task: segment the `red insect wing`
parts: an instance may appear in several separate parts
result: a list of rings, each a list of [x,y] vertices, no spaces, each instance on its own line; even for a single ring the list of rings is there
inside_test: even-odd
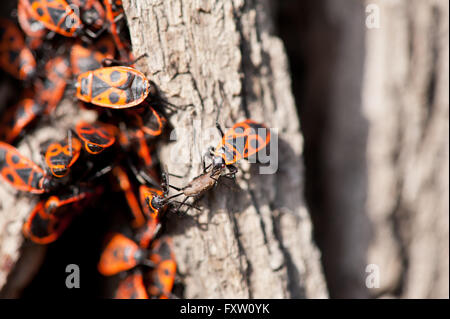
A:
[[[114,58],[115,48],[114,42],[108,37],[102,37],[99,41],[92,45],[88,45],[80,41],[74,44],[71,49],[70,56],[73,74],[78,75],[78,74],[97,69],[102,67],[102,61],[105,59],[110,59]]]
[[[120,282],[115,294],[114,299],[149,299],[145,286],[143,276],[141,272],[136,271],[128,276]]]
[[[154,242],[152,246],[152,253],[149,259],[157,265],[150,273],[150,284],[148,289],[150,296],[163,299],[169,298],[173,287],[176,275],[176,263],[173,251],[172,243],[170,237],[164,236]]]
[[[116,109],[122,109],[132,107],[141,103],[146,99],[149,93],[149,89],[150,85],[148,80],[143,73],[131,67],[119,66],[107,67],[98,69],[80,74],[77,79],[77,98],[85,102],[104,107]]]
[[[156,199],[162,199],[164,195],[163,191],[143,185],[141,185],[139,189],[140,195],[140,199],[142,207],[144,207],[144,211],[146,215],[152,218],[158,218],[160,214],[165,208],[165,206],[160,209],[156,203]]]
[[[10,143],[14,142],[18,136],[22,133],[24,129],[36,119],[42,112],[42,106],[33,99],[31,98],[23,98],[15,105],[12,108],[8,109],[6,114],[1,118],[0,123],[0,140]]]
[[[100,29],[105,22],[106,16],[104,8],[98,0],[70,0],[70,2],[78,7],[81,11],[81,20],[86,24],[90,26],[95,29]]]
[[[130,48],[129,44],[122,39],[120,35],[120,31],[118,25],[116,21],[119,16],[125,14],[122,5],[122,1],[115,0],[103,0],[104,5],[106,9],[106,18],[109,24],[109,30],[113,37],[115,43],[119,52],[120,58],[125,61],[132,61],[133,58],[130,54]]]
[[[44,81],[35,81],[35,92],[37,92],[37,97],[36,97],[45,108],[46,114],[50,114],[57,106],[63,97],[67,82],[71,75],[71,71],[68,59],[58,56],[48,61],[45,67],[46,77]]]
[[[245,120],[245,121],[237,123],[229,130],[225,134],[222,140],[216,148],[215,154],[222,157],[224,160],[226,165],[232,164],[241,159],[246,158],[257,153],[268,145],[270,141],[270,130],[263,125],[252,120]]]
[[[23,227],[23,232],[24,236],[39,244],[48,244],[57,240],[71,222],[73,216],[69,214],[62,216],[57,216],[48,213],[45,209],[45,201],[40,201],[35,207],[28,218]]]
[[[131,269],[137,265],[139,261],[136,258],[136,256],[139,251],[139,247],[135,242],[121,234],[115,232],[103,251],[100,260],[98,264],[98,269],[101,274],[106,276],[110,276],[118,273],[124,271]]]
[[[29,7],[29,14],[35,19],[42,23],[48,29],[67,37],[73,37],[77,36],[81,29],[82,25],[80,18],[70,5],[64,0],[21,0],[25,6]]]
[[[167,120],[156,111],[153,107],[149,106],[145,114],[131,113],[131,110],[129,114],[133,116],[135,120],[135,125],[141,129],[145,133],[151,136],[156,137],[162,134],[164,128],[166,124]]]
[[[43,24],[37,20],[33,18],[29,12],[30,8],[24,0],[18,0],[18,21],[21,28],[28,37],[35,38],[42,38],[47,34],[47,30]]]
[[[133,228],[138,228],[145,224],[145,219],[138,201],[135,195],[133,190],[129,179],[127,173],[120,167],[118,166],[113,169],[113,173],[117,180],[119,184],[120,189],[124,192],[127,202],[134,217],[132,224]]]
[[[161,225],[160,224],[158,218],[154,217],[152,217],[147,220],[147,222],[143,228],[139,229],[137,237],[139,238],[139,246],[144,249],[148,249],[150,244],[155,237]]]
[[[16,78],[22,80],[29,80],[35,75],[36,69],[36,62],[34,57],[30,50],[26,47],[22,32],[20,30],[14,23],[6,19],[0,19],[0,67],[7,72]]]
[[[28,12],[29,8],[25,5],[23,0],[19,0],[18,5],[18,13],[17,11],[19,25],[23,31],[27,36],[26,41],[27,44],[30,49],[36,50],[40,48],[44,41],[44,36],[48,33],[48,29],[40,22],[32,17],[30,13]]]
[[[85,148],[89,153],[93,154],[97,154],[101,152],[106,148],[111,146],[115,141],[115,133],[116,129],[111,125],[105,124],[98,122],[90,124],[82,121],[76,125],[76,132],[79,137],[85,144]]]
[[[139,157],[143,162],[146,167],[150,167],[153,165],[153,161],[152,157],[151,152],[146,139],[142,130],[137,130],[135,134],[136,139],[137,137],[138,143],[138,153]]]
[[[81,150],[82,146],[80,141],[77,138],[73,137],[70,140],[66,139],[61,142],[54,142],[48,145],[45,155],[45,161],[50,170],[54,176],[60,178],[65,176],[69,173],[69,169],[76,161],[79,157]]]
[[[43,180],[45,175],[42,169],[32,161],[24,156],[14,147],[4,142],[0,142],[0,175],[5,181],[18,190],[39,194],[44,193],[44,189],[42,187]]]

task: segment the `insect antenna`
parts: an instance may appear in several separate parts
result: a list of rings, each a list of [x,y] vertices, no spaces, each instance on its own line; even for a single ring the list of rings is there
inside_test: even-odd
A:
[[[168,202],[172,199],[180,196],[184,194],[181,192],[180,193],[173,195],[164,199],[166,200],[164,201]]]

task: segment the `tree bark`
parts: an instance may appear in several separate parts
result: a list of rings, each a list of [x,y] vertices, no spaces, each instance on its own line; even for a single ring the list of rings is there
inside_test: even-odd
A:
[[[363,88],[363,107],[370,124],[368,140],[368,214],[373,224],[374,238],[370,246],[368,261],[380,266],[381,286],[372,293],[376,296],[394,296],[406,298],[449,298],[449,203],[448,199],[449,183],[449,91],[448,1],[401,1],[394,3],[374,1],[379,5],[382,25],[378,31],[367,31],[367,52],[366,75],[368,79]]]
[[[331,297],[349,298],[380,297],[415,298],[448,298],[449,259],[448,170],[448,119],[449,98],[448,87],[448,1],[344,1],[325,0],[313,2],[284,4],[280,9],[281,31],[286,42],[293,67],[294,88],[300,108],[300,118],[305,136],[306,188],[318,244],[321,249],[326,277]],[[366,280],[373,270],[378,269],[380,286],[367,289]],[[369,28],[367,24],[374,12],[378,13],[380,28]]]
[[[201,172],[200,157],[209,145],[215,146],[219,140],[218,134],[204,143],[206,129],[214,128],[217,109],[221,109],[219,121],[228,128],[236,121],[249,117],[278,130],[278,169],[276,174],[260,175],[257,165],[241,164],[236,185],[227,186],[221,183],[201,200],[201,212],[191,211],[186,218],[172,219],[169,229],[174,239],[179,272],[185,285],[185,298],[320,298],[328,296],[319,261],[320,255],[312,240],[312,226],[303,196],[302,159],[302,140],[290,87],[287,61],[282,42],[274,36],[270,3],[266,1],[215,0],[205,1],[150,1],[125,0],[124,4],[135,56],[147,53],[149,57],[136,64],[158,86],[168,101],[178,105],[194,104],[171,117],[170,122],[176,130],[176,141],[159,146],[160,159],[170,172],[184,177],[180,179],[171,178],[171,182],[181,187]]]

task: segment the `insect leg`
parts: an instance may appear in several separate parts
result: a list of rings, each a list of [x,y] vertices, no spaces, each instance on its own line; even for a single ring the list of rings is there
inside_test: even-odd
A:
[[[180,192],[182,192],[182,189],[174,186],[169,183],[169,179],[168,176],[172,174],[167,173],[166,169],[163,169],[162,176],[162,181],[161,186],[166,195],[168,192],[168,188],[171,188],[176,190]],[[168,199],[172,198],[176,195],[173,196],[169,198]],[[183,194],[181,193],[176,196]],[[172,176],[174,176],[173,174]]]
[[[186,202],[187,201],[189,197],[186,197],[179,205],[177,209],[176,208],[176,212],[179,216],[183,216],[186,215],[189,209],[189,208],[185,211],[182,213],[180,213],[180,210],[183,205],[187,205]]]
[[[205,159],[206,157],[210,157],[210,154],[211,150],[209,150],[209,152],[203,155],[202,158],[203,173],[206,173],[208,168],[209,169],[212,165],[212,163],[207,166],[206,167],[206,163]]]
[[[128,165],[138,181],[142,184],[149,184],[153,186],[159,187],[159,183],[152,177],[144,171],[142,170],[138,170],[135,165],[131,162],[130,158],[127,158],[127,161]]]
[[[105,23],[99,30],[95,32],[87,28],[84,31],[86,35],[93,39],[97,39],[100,35],[102,35],[104,31],[110,27],[111,23]],[[114,23],[116,23],[121,20],[124,16],[123,14],[119,14],[114,20]]]
[[[184,189],[180,188],[179,188],[169,184],[167,184],[167,186],[173,189],[178,191],[182,191]]]
[[[149,259],[145,259],[141,262],[142,264],[143,265],[151,268],[155,268],[156,266],[156,264],[150,260]]]
[[[219,134],[220,132],[222,138],[224,137],[224,133],[221,126],[218,121],[217,119],[216,122],[216,127],[219,131]]]
[[[99,171],[97,171],[94,175],[87,179],[87,181],[91,181],[103,176],[110,172],[113,168],[113,166],[112,165],[108,165]],[[89,167],[85,175],[87,175],[87,172],[88,174],[91,169],[92,171],[92,163],[90,163],[91,165],[90,169]]]
[[[67,133],[68,137],[69,148],[69,152],[71,157],[73,156],[73,152],[72,137],[72,131],[69,129]]]
[[[226,166],[229,171],[229,172],[221,176],[234,179],[237,177],[235,176],[238,171],[238,168],[236,166],[232,165],[228,165]]]
[[[166,174],[173,177],[181,178],[185,177],[183,176],[170,173],[168,173]]]
[[[173,202],[172,200],[172,203],[176,203],[179,204],[184,203],[182,204],[191,208],[193,208],[197,210],[201,210],[200,208],[196,206],[185,202],[183,203],[184,202],[174,200]],[[186,200],[188,198],[187,196]]]
[[[128,66],[134,64],[141,59],[145,57],[149,57],[147,53],[144,53],[134,60],[129,62],[126,62],[115,59],[109,58],[104,58],[101,62],[102,65],[110,65],[114,64]]]

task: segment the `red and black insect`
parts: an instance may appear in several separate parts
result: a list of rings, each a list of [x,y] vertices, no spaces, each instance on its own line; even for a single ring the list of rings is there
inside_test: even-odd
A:
[[[112,35],[120,56],[123,61],[132,61],[133,59],[132,55],[130,51],[129,44],[125,42],[122,38],[120,34],[120,27],[117,22],[124,17],[124,12],[122,4],[122,0],[103,0],[104,5],[106,9],[106,18],[109,24],[109,30]]]
[[[131,239],[119,233],[113,233],[102,253],[98,265],[98,269],[101,274],[107,276],[115,275],[117,273],[129,270],[139,265],[148,263],[151,266],[153,266],[148,259],[146,251],[141,248]]]
[[[135,136],[138,142],[138,156],[141,160],[144,166],[148,168],[152,166],[153,164],[152,151],[148,144],[147,140],[144,134],[143,130],[138,130],[135,132]]]
[[[147,216],[151,216],[154,218],[158,218],[163,213],[167,206],[169,199],[167,199],[167,195],[168,191],[165,191],[144,185],[141,185],[139,189],[140,197],[141,204]]]
[[[31,97],[24,96],[18,103],[12,107],[7,109],[0,121],[0,140],[8,143],[12,143],[23,133],[25,128],[31,124],[38,116],[42,114],[43,108],[36,100]]]
[[[144,212],[147,217],[160,219],[170,205],[174,204],[178,204],[178,209],[174,210],[177,212],[184,205],[197,209],[195,206],[186,203],[188,197],[195,197],[201,193],[192,193],[193,182],[189,183],[185,188],[178,188],[169,184],[169,181],[167,172],[163,171],[162,178],[161,189],[156,188],[145,185],[141,185],[139,189],[141,205],[144,207]],[[205,187],[203,192],[210,188],[218,181],[206,174],[204,174],[211,182],[211,186],[205,181],[199,177],[193,180]],[[181,192],[179,193],[168,197],[169,191],[169,187],[173,188]],[[187,198],[181,202],[175,199],[184,194]],[[220,175],[220,172],[217,177],[217,179]]]
[[[52,189],[55,185],[51,176],[46,175],[45,171],[31,160],[24,156],[14,147],[9,144],[0,141],[0,176],[9,184],[13,187],[18,190],[37,194],[41,194]]]
[[[213,170],[222,168],[233,164],[242,159],[246,159],[253,155],[257,154],[261,150],[265,148],[270,143],[270,130],[263,125],[252,120],[248,119],[247,120],[237,123],[229,130],[224,134],[219,125],[217,126],[222,136],[222,140],[211,154],[213,157]]]
[[[17,11],[19,25],[23,31],[27,36],[26,40],[29,47],[34,50],[38,49],[42,45],[44,38],[48,33],[48,29],[40,22],[32,17],[28,10],[30,8],[26,6],[23,1],[19,0],[18,3],[18,13]]]
[[[170,298],[172,295],[172,291],[176,276],[176,263],[173,251],[173,245],[171,240],[167,235],[154,241],[152,245],[150,258],[151,262],[155,264],[154,268],[150,270],[149,277],[149,284],[148,291],[151,298],[166,299]]]
[[[146,289],[142,272],[140,270],[136,270],[129,274],[128,274],[126,278],[120,281],[114,296],[115,299],[149,299],[149,297]]]
[[[144,107],[133,109],[127,110],[127,114],[130,118],[129,121],[130,125],[138,129],[138,131],[141,131],[147,135],[153,137],[157,137],[161,135],[165,126],[167,122],[166,118],[159,113],[151,106],[145,103]]]
[[[79,41],[72,46],[70,53],[70,58],[72,69],[73,74],[76,75],[89,71],[101,68],[102,66],[102,61],[106,59],[114,59],[115,47],[114,43],[110,37],[103,37],[94,44],[89,45],[89,44]]]
[[[67,85],[67,82],[71,75],[71,70],[68,59],[62,56],[57,56],[48,61],[45,66],[45,72],[46,76],[43,81],[35,81],[35,86],[36,98],[45,109],[45,114],[50,114],[58,105],[62,99]]]
[[[100,189],[77,188],[72,193],[61,196],[54,195],[45,200],[38,202],[25,223],[23,227],[23,232],[24,236],[39,244],[48,244],[58,239],[78,212],[80,212],[83,207],[82,202],[95,194],[99,193]],[[70,210],[65,210],[63,209],[70,205]]]
[[[83,25],[81,19],[67,1],[63,0],[20,0],[27,11],[33,19],[37,20],[45,26],[49,30],[67,37],[75,37],[81,34]]]
[[[64,177],[69,173],[70,169],[80,156],[82,145],[79,139],[75,137],[70,137],[58,142],[51,142],[46,145],[45,158],[45,163],[54,177],[60,178]]]
[[[23,233],[26,238],[28,238],[34,242],[40,244],[48,244],[56,240],[64,231],[69,225],[72,219],[72,215],[68,214],[63,216],[56,216],[47,212],[45,208],[45,201],[39,201],[31,213],[23,227]]]
[[[114,126],[108,124],[100,123],[102,122],[89,123],[81,121],[76,126],[76,133],[79,137],[84,143],[85,150],[91,154],[99,154],[105,149],[109,147],[114,144],[115,140],[115,134],[116,130]]]
[[[178,196],[185,195],[184,199],[178,207],[177,212],[186,202],[190,196],[197,199],[214,186],[222,176],[231,177],[236,174],[237,169],[233,164],[242,159],[246,159],[253,155],[255,155],[269,144],[270,140],[270,131],[264,125],[248,119],[236,124],[224,134],[218,123],[217,127],[222,136],[222,140],[214,150],[210,150],[210,154],[213,163],[206,167],[203,160],[203,173],[195,178],[185,186],[180,188],[171,185],[167,182],[167,186],[179,191],[179,193],[169,197],[170,200]],[[229,169],[229,173],[223,174],[225,168]]]
[[[25,43],[22,32],[20,30],[14,23],[6,19],[0,19],[0,67],[7,72],[16,78],[22,80],[30,80],[36,73],[36,62],[32,53]]]
[[[76,85],[77,89],[76,94],[77,98],[85,102],[108,108],[121,109],[132,107],[141,103],[147,98],[151,90],[153,90],[152,86],[144,74],[134,68],[123,66],[114,66],[110,67],[106,67],[83,73],[78,76]]]
[[[106,15],[105,10],[99,0],[69,0],[70,3],[76,6],[80,9],[80,17],[83,23],[88,26],[95,30],[99,30],[103,27],[106,22]],[[90,36],[96,38],[98,34],[92,33],[86,33]]]
[[[151,243],[153,240],[157,235],[161,229],[162,226],[160,222],[159,216],[149,216],[145,225],[138,230],[137,233],[136,237],[141,248],[145,249],[149,248]]]

